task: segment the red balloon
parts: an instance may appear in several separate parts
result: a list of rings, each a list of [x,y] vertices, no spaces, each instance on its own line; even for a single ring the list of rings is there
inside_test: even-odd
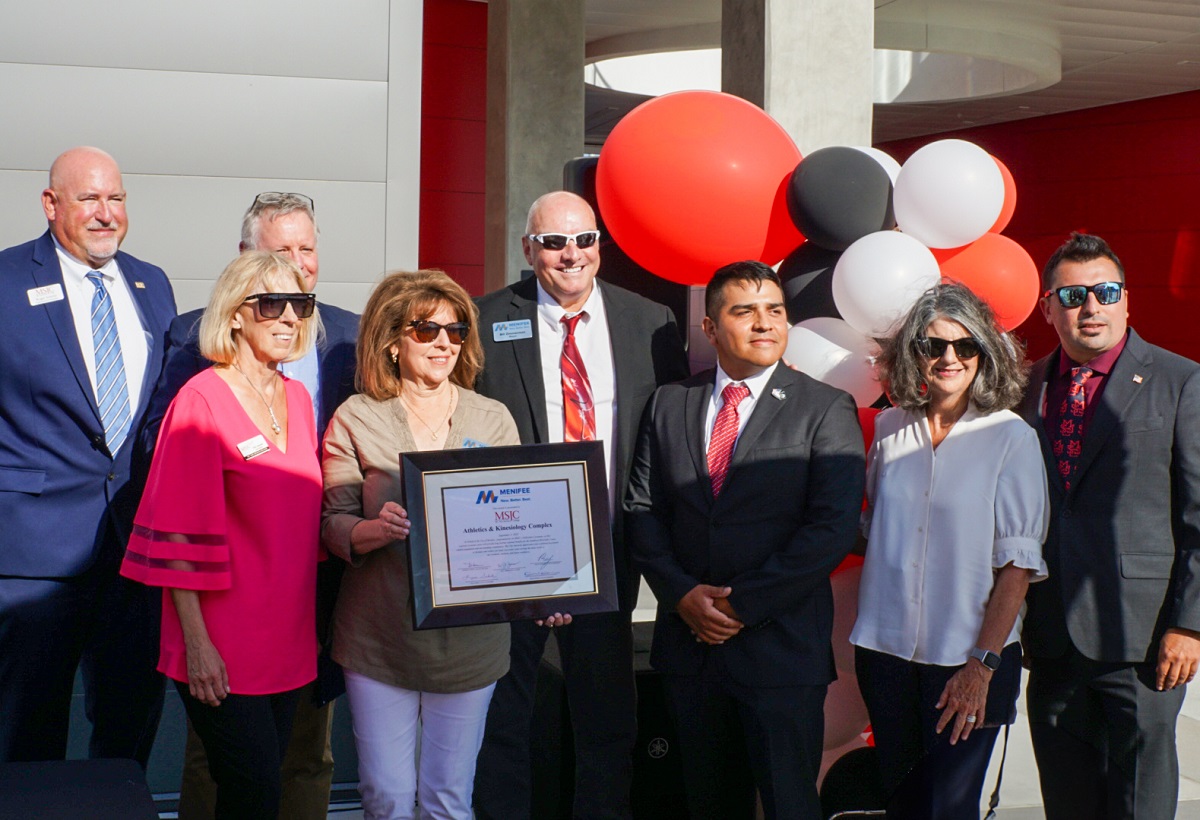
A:
[[[1002,161],[993,156],[992,158],[1000,170],[1004,183],[1004,201],[999,215],[994,225],[988,230],[992,233],[1001,233],[1009,223],[1015,211],[1017,195],[1015,181],[1010,171]]]
[[[638,264],[664,278],[687,285],[704,285],[716,269],[731,262],[753,259],[774,265],[804,241],[789,216],[786,201],[787,182],[802,156],[785,130],[760,108],[740,98],[719,92],[682,91],[651,99],[631,111],[614,128],[600,153],[595,184],[602,218],[616,243]]]
[[[1039,294],[1039,274],[1034,261],[1023,247],[1011,239],[1000,234],[988,233],[976,241],[955,251],[945,259],[939,259],[941,272],[945,278],[960,282],[990,304],[1000,324],[1008,331],[1019,325],[1029,316],[1037,302]]]

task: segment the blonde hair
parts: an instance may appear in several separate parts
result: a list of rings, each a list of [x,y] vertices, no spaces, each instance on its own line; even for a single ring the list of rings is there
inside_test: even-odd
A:
[[[360,392],[379,401],[399,395],[401,384],[401,372],[391,359],[390,347],[399,344],[410,322],[429,318],[444,304],[455,314],[456,320],[470,325],[470,331],[460,347],[458,358],[450,377],[450,382],[471,390],[483,364],[483,349],[478,337],[478,310],[466,291],[447,274],[439,270],[419,270],[414,272],[397,271],[387,274],[374,289],[362,314],[357,345],[357,366],[356,384]]]
[[[287,257],[276,253],[264,251],[247,251],[233,260],[218,277],[201,321],[199,331],[199,345],[202,356],[219,365],[231,365],[236,359],[238,330],[232,327],[233,316],[246,299],[255,293],[272,291],[272,283],[284,279],[289,280],[301,294],[305,292],[305,280],[299,267]],[[319,313],[315,308],[312,317],[299,321],[292,353],[284,361],[293,361],[305,356],[323,333]]]

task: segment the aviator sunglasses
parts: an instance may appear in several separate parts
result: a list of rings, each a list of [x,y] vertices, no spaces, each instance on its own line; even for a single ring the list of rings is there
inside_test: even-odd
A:
[[[937,360],[943,357],[948,347],[953,347],[956,357],[962,360],[975,358],[981,354],[981,348],[978,342],[972,337],[966,337],[954,340],[949,340],[933,337],[915,339],[914,346],[917,352],[924,357]]]
[[[315,308],[315,295],[299,293],[258,293],[245,298],[242,303],[257,302],[257,308],[260,316],[269,319],[281,318],[287,305],[291,305],[297,318],[306,319],[312,316]]]
[[[593,229],[579,232],[573,235],[560,233],[529,234],[526,238],[540,244],[543,248],[553,251],[562,251],[567,245],[572,240],[578,248],[585,249],[594,245],[600,237],[600,230]]]
[[[416,320],[409,323],[409,327],[413,329],[413,334],[417,341],[424,343],[430,343],[435,341],[442,330],[446,331],[449,342],[460,346],[469,335],[470,325],[465,322],[457,322],[444,325],[429,320]]]
[[[1093,293],[1100,305],[1111,305],[1120,301],[1124,287],[1122,282],[1111,281],[1096,284],[1091,286],[1077,285],[1061,287],[1045,291],[1042,295],[1044,299],[1052,294],[1056,295],[1062,307],[1070,309],[1082,306],[1086,301],[1088,292]]]

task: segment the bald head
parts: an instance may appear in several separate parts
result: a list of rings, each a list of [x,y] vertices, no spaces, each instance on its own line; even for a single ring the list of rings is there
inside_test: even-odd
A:
[[[599,269],[600,255],[598,237],[593,233],[581,248],[576,236],[582,232],[596,232],[595,215],[590,205],[578,195],[564,191],[555,191],[539,197],[530,208],[526,228],[526,235],[522,237],[523,251],[543,289],[566,311],[573,312],[580,310],[591,293],[594,279]],[[555,248],[556,242],[547,247],[542,241],[530,238],[546,234],[560,234],[568,238],[562,246]]]
[[[540,232],[536,226],[543,221],[540,217],[546,212],[556,212],[562,210],[576,212],[590,220],[591,225],[595,227],[595,218],[594,211],[586,200],[576,194],[566,191],[553,191],[540,196],[531,206],[528,212],[525,230],[526,234]]]
[[[111,155],[97,148],[83,146],[71,149],[59,156],[51,166],[48,186],[42,193],[42,203],[52,234],[69,254],[93,268],[100,268],[115,256],[127,230],[125,206],[126,195],[118,165]]]

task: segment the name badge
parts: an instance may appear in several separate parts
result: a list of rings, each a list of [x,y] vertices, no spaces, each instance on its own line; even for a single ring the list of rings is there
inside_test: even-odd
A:
[[[31,289],[26,292],[31,306],[37,306],[48,303],[63,300],[64,298],[64,292],[60,284],[54,284]]]
[[[463,439],[462,446],[464,448],[480,448],[489,446],[487,443],[468,437]]]
[[[502,342],[532,338],[532,322],[528,319],[493,323],[493,341]]]
[[[245,460],[249,460],[265,453],[269,451],[269,446],[265,438],[261,433],[252,438],[237,444],[237,448]]]

